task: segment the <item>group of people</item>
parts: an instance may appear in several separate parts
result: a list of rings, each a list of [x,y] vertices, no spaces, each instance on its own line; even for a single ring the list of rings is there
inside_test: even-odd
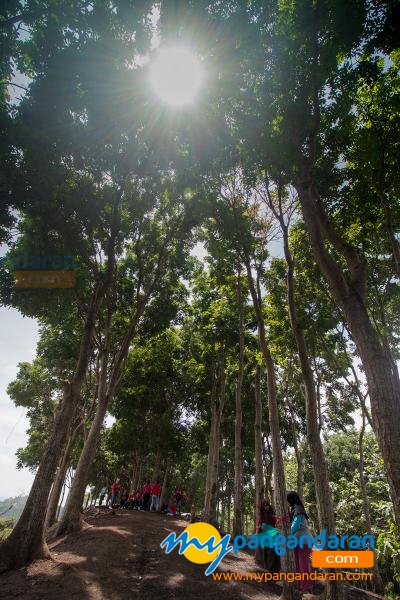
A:
[[[290,491],[287,495],[291,528],[291,534],[300,539],[303,536],[311,536],[310,530],[308,526],[308,516],[306,512],[302,501],[296,491]],[[311,554],[312,548],[305,544],[301,546],[298,544],[294,549],[296,568],[297,572],[301,574],[307,574],[308,576],[302,578],[299,583],[300,592],[305,593],[311,593],[313,585],[312,581],[309,577],[312,571],[311,566]],[[275,527],[279,524],[277,521],[277,516],[270,502],[263,500],[260,509],[259,528],[260,532],[264,526],[270,526]],[[273,548],[264,547],[263,565],[266,570],[272,573],[276,573],[280,571],[280,558]]]
[[[184,493],[180,485],[176,488],[168,504],[164,503],[161,507],[161,485],[159,480],[152,483],[150,479],[146,480],[142,488],[135,492],[121,491],[121,482],[118,477],[111,486],[111,497],[109,504],[112,509],[118,507],[133,510],[138,510],[151,511],[155,512],[160,511],[165,514],[180,514],[184,498]],[[107,493],[107,488],[103,487],[100,493],[100,497],[99,506],[102,506],[105,497]]]

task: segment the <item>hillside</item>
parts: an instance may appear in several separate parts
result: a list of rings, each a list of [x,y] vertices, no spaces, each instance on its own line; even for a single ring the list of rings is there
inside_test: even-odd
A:
[[[11,518],[15,518],[15,520],[18,520],[24,508],[28,496],[18,496],[16,497],[11,497],[0,501],[0,518],[7,519]]]

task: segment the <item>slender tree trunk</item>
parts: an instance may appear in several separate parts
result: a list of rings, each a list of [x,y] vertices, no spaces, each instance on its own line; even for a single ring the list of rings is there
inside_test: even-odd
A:
[[[196,467],[193,472],[191,479],[190,488],[187,501],[188,507],[190,507],[191,512],[193,513],[191,507],[194,506],[197,491],[199,482],[199,471],[198,467]]]
[[[235,459],[234,466],[235,470],[234,479],[234,512],[233,535],[241,535],[243,530],[242,514],[243,496],[243,465],[242,442],[242,391],[244,371],[244,311],[241,284],[241,275],[239,270],[238,276],[237,289],[237,295],[239,310],[239,365],[235,397],[236,405],[235,434]]]
[[[155,460],[155,464],[152,477],[154,481],[157,481],[159,479],[160,473],[160,466],[161,454],[159,449],[157,449],[156,457]]]
[[[226,501],[226,487],[224,486],[221,490],[221,502],[220,500],[221,506],[221,514],[220,527],[220,531],[223,532],[225,531],[225,521]]]
[[[254,426],[255,448],[255,512],[257,520],[259,518],[261,507],[261,503],[264,498],[265,487],[264,484],[263,468],[262,417],[261,390],[261,368],[259,364],[256,364],[255,379],[255,422]]]
[[[256,290],[249,258],[246,256],[246,267],[249,287],[257,319],[259,331],[259,339],[260,347],[266,367],[268,391],[269,422],[271,435],[273,459],[274,459],[274,477],[275,509],[280,517],[285,517],[287,514],[286,481],[280,434],[280,427],[278,406],[276,390],[276,383],[274,363],[267,341],[262,306],[261,294],[258,285]],[[281,598],[285,600],[295,600],[298,596],[296,582],[291,582],[283,580],[283,589]],[[293,551],[289,550],[281,557],[282,572],[295,572],[295,561]],[[284,536],[290,535],[290,525],[283,519],[282,527]]]
[[[298,431],[296,425],[295,415],[292,403],[288,398],[287,402],[290,414],[293,439],[293,445],[295,453],[297,465],[297,484],[296,482],[297,491],[300,497],[303,498],[304,472],[304,450],[305,446],[302,447],[301,441],[299,441],[298,436]]]
[[[206,479],[203,517],[206,522],[210,517],[211,488],[212,486],[212,470],[214,459],[217,413],[217,383],[216,368],[215,343],[212,350],[211,363],[211,417],[209,442]]]
[[[255,377],[255,391],[254,395],[255,405],[255,419],[254,428],[255,450],[255,525],[256,531],[261,525],[261,504],[264,498],[264,493],[265,489],[263,471],[262,425],[261,383],[261,368],[259,364],[256,364]],[[263,549],[258,547],[255,552],[255,559],[262,567],[264,563],[263,556]]]
[[[168,479],[169,473],[171,459],[168,457],[166,461],[164,476],[163,481],[160,498],[160,511],[162,508],[163,504],[165,501],[165,497]]]
[[[297,487],[300,497],[303,497],[304,483],[304,453],[305,445],[303,445],[303,448],[299,448],[298,450],[297,459]]]
[[[227,532],[231,534],[231,489],[229,484],[228,482],[227,495]]]
[[[272,503],[273,503],[274,494],[273,483],[273,458],[270,446],[269,439],[269,434],[266,436],[262,435],[262,441],[263,445],[262,449],[263,457],[263,467],[265,480],[264,493],[264,497]]]
[[[135,451],[133,455],[133,461],[132,474],[130,484],[130,493],[132,494],[136,492],[138,485],[139,465],[139,461],[140,459],[138,451]]]
[[[392,213],[388,199],[386,193],[384,192],[382,182],[377,181],[375,185],[378,196],[382,204],[384,210],[386,230],[391,247],[394,267],[394,271],[398,278],[400,278],[400,246],[395,233],[395,228],[393,222],[393,218]]]
[[[66,474],[70,464],[71,453],[76,440],[76,438],[80,428],[82,427],[82,422],[78,426],[73,429],[69,439],[61,462],[59,466],[53,486],[50,495],[47,510],[45,524],[46,529],[50,528],[54,523],[56,519],[57,510],[62,490],[64,485]]]
[[[304,476],[304,447],[297,439],[294,443],[295,457],[296,455],[297,470],[296,483],[297,491],[300,497],[303,498]]]
[[[216,513],[218,492],[219,470],[220,437],[220,429],[225,399],[225,386],[226,382],[225,369],[225,344],[223,340],[221,343],[220,372],[220,395],[218,404],[216,407],[216,414],[214,436],[214,444],[213,453],[212,472],[210,496],[209,513],[207,522],[214,524],[216,523]]]
[[[67,486],[68,470],[67,469],[66,478],[63,485],[61,497],[57,508],[56,519],[57,521],[59,518],[59,517],[61,509],[64,499],[65,495],[65,491]]]
[[[143,473],[143,466],[144,458],[140,450],[136,452],[136,459],[135,457],[136,462],[135,466],[134,477],[132,484],[132,492],[135,493],[141,486],[142,477]]]
[[[363,506],[363,510],[366,526],[366,534],[372,536],[372,528],[369,507],[367,488],[364,475],[364,446],[365,424],[365,413],[361,405],[362,426],[359,433],[359,450],[360,460],[359,465],[360,487]],[[374,591],[378,594],[384,594],[384,589],[383,582],[379,570],[376,556],[374,562],[372,569]]]
[[[366,273],[365,264],[355,249],[344,242],[333,228],[324,212],[312,182],[309,178],[300,182],[296,186],[300,200],[304,219],[309,235],[316,262],[329,285],[334,298],[343,311],[363,365],[368,385],[374,430],[385,463],[397,525],[400,529],[400,435],[400,382],[397,367],[387,345],[383,344],[369,317],[366,302]],[[346,260],[349,272],[347,277],[339,264],[329,253],[325,245],[327,239]]]
[[[142,481],[144,477],[144,467],[143,463],[144,462],[140,462],[138,466],[137,473],[136,490],[134,491],[137,491],[142,488],[141,487]],[[142,458],[142,461],[144,460],[143,456]]]

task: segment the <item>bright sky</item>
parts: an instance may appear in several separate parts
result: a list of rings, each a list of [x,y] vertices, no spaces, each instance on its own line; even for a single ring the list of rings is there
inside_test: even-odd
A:
[[[153,91],[166,103],[176,108],[190,103],[194,101],[204,81],[204,72],[199,58],[192,51],[184,47],[176,46],[174,47],[167,47],[159,50],[157,55],[153,59],[150,66],[150,81]]]
[[[15,406],[6,393],[7,386],[16,376],[19,362],[30,361],[34,358],[38,336],[38,327],[35,320],[23,317],[17,310],[0,307],[1,334],[0,339],[0,469],[1,476],[0,481],[0,497],[11,497],[28,493],[33,480],[33,475],[27,469],[17,470],[15,453],[17,449],[25,445],[27,439],[26,432],[28,421],[25,416],[26,410]]]

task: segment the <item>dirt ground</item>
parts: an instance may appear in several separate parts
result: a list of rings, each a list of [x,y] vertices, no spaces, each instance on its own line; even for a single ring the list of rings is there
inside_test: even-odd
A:
[[[158,545],[172,531],[180,532],[188,525],[185,521],[152,513],[133,511],[119,511],[114,515],[109,511],[87,518],[90,527],[77,534],[62,538],[51,544],[53,560],[37,561],[17,571],[3,574],[0,578],[0,598],[22,598],[26,600],[127,600],[138,598],[145,600],[191,599],[196,600],[220,600],[224,597],[234,600],[277,600],[282,590],[281,585],[272,582],[238,581],[214,581],[211,576],[206,577],[204,573],[206,566],[193,564],[178,554],[178,548],[168,555]],[[261,571],[250,555],[240,552],[237,556],[227,555],[222,562],[218,571],[243,572]]]

